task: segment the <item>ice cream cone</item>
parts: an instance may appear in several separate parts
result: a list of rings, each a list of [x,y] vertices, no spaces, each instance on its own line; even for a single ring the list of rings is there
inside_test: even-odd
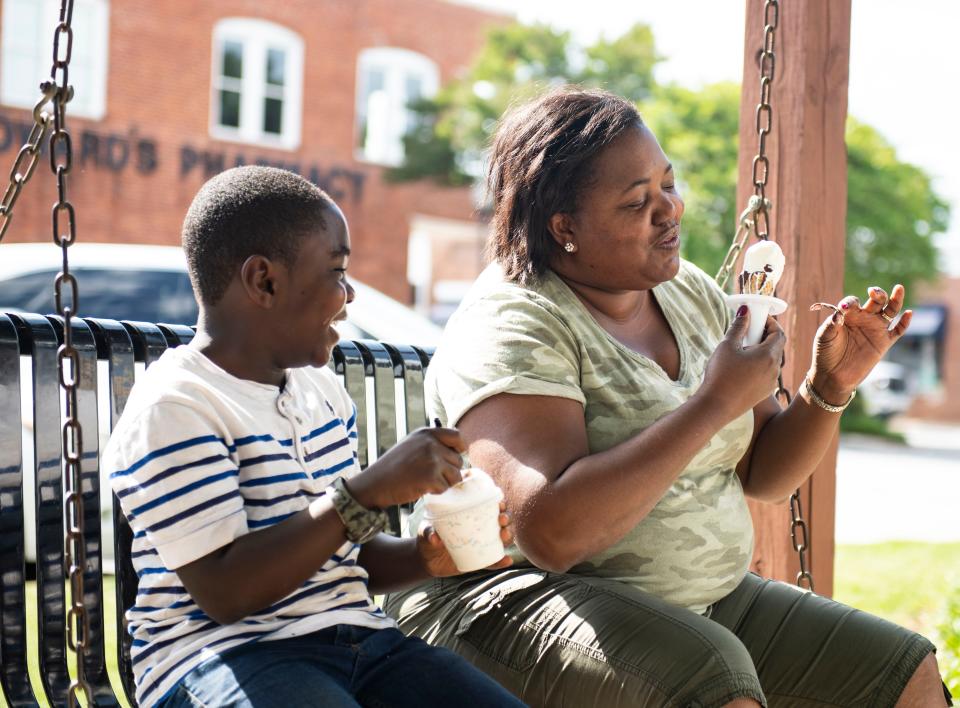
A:
[[[742,305],[749,307],[750,319],[747,332],[743,340],[743,346],[751,346],[759,343],[761,339],[768,315],[780,315],[787,309],[787,303],[782,299],[767,295],[742,293],[744,294],[727,295],[725,299],[728,306],[735,314]]]

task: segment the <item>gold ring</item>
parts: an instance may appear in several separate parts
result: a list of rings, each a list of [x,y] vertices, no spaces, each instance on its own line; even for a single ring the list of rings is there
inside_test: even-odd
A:
[[[882,310],[877,313],[886,321],[886,322],[891,323],[893,322],[894,318],[886,314],[884,310]]]

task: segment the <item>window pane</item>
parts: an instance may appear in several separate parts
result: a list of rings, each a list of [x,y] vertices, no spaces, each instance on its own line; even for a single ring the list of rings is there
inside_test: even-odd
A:
[[[242,60],[243,48],[241,43],[234,41],[225,41],[223,45],[223,75],[228,77],[237,78],[242,78]]]
[[[264,132],[276,134],[281,134],[282,130],[282,101],[275,98],[266,98],[264,108]]]
[[[240,121],[240,92],[220,90],[220,124],[226,126],[235,127],[239,127]]]
[[[422,82],[421,77],[414,75],[407,75],[405,78],[405,87],[407,104],[421,98],[423,93],[422,88]]]
[[[284,85],[285,63],[285,54],[282,50],[274,49],[269,49],[267,53],[267,83],[280,86]]]

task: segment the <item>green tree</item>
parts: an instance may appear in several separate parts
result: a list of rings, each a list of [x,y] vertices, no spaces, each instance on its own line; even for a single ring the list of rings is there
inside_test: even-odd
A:
[[[533,97],[552,87],[568,83],[605,88],[634,101],[648,97],[654,86],[653,68],[657,61],[652,33],[647,25],[637,24],[613,41],[601,40],[586,48],[574,43],[568,32],[562,32],[541,24],[530,25],[512,24],[491,30],[484,46],[465,76],[444,86],[434,98],[418,101],[411,107],[420,117],[416,127],[404,138],[406,159],[403,165],[388,172],[387,178],[394,181],[427,178],[449,185],[466,185],[481,176],[484,152],[500,117],[509,107]]]
[[[683,256],[715,274],[730,243],[742,205],[736,204],[739,103],[739,86],[731,83],[715,84],[696,91],[673,85],[657,86],[652,72],[659,59],[650,28],[638,23],[620,37],[580,48],[567,34],[542,25],[513,25],[494,29],[467,75],[445,86],[434,99],[420,102],[414,107],[421,117],[417,128],[405,138],[407,162],[387,175],[396,180],[427,178],[454,185],[468,184],[481,176],[484,152],[500,116],[510,107],[559,84],[570,83],[606,88],[636,102],[674,167],[685,202]],[[898,281],[910,288],[939,274],[934,237],[948,228],[949,208],[933,190],[929,176],[919,167],[899,161],[893,148],[872,127],[850,118],[846,132],[848,155],[848,199],[845,291],[865,296],[865,287],[876,284],[888,287]]]
[[[848,195],[845,291],[864,297],[867,286],[876,285],[888,288],[896,282],[902,282],[910,294],[913,284],[934,279],[939,272],[938,253],[933,239],[948,228],[949,207],[933,190],[930,177],[919,167],[899,160],[894,149],[876,130],[850,117],[846,130],[848,181]]]

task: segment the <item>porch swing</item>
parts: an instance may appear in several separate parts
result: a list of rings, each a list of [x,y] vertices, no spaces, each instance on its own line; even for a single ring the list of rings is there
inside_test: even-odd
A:
[[[137,600],[137,577],[130,558],[132,533],[115,499],[112,512],[116,574],[116,634],[120,686],[114,690],[106,668],[104,620],[103,555],[101,539],[97,400],[108,395],[109,428],[118,420],[134,380],[135,364],[151,365],[166,348],[188,343],[195,334],[190,327],[79,318],[79,285],[69,266],[69,248],[76,240],[75,209],[67,197],[67,180],[72,164],[72,143],[66,127],[66,107],[72,95],[68,72],[73,40],[73,0],[62,0],[53,42],[53,68],[33,112],[34,125],[10,172],[10,183],[0,203],[0,241],[11,223],[14,204],[36,168],[46,136],[51,170],[57,182],[57,199],[51,214],[54,243],[62,249],[62,269],[54,284],[57,315],[0,314],[0,658],[0,690],[9,706],[39,705],[28,671],[28,644],[33,643],[39,656],[40,682],[45,699],[54,705],[88,705],[135,704],[130,640],[123,615]],[[410,346],[344,341],[335,348],[330,366],[340,375],[358,410],[359,462],[364,468],[411,430],[427,423],[422,378],[432,352]],[[716,279],[723,286],[749,236],[768,239],[767,218],[772,205],[765,195],[769,162],[765,150],[772,123],[771,87],[774,77],[774,41],[779,18],[779,0],[765,0],[763,46],[759,54],[761,97],[756,113],[758,152],[752,163],[754,192],[740,217],[737,233]],[[38,619],[36,640],[28,639],[24,542],[23,478],[20,421],[20,357],[29,357],[32,368],[34,423]],[[791,536],[801,564],[796,583],[812,589],[813,580],[806,562],[807,528],[801,514],[799,493],[791,496]],[[107,382],[98,389],[98,362],[108,370]],[[399,509],[391,513],[392,532],[400,534]],[[780,376],[778,395],[790,401]],[[368,408],[367,387],[372,387],[373,411]],[[74,654],[71,672],[66,647]]]

